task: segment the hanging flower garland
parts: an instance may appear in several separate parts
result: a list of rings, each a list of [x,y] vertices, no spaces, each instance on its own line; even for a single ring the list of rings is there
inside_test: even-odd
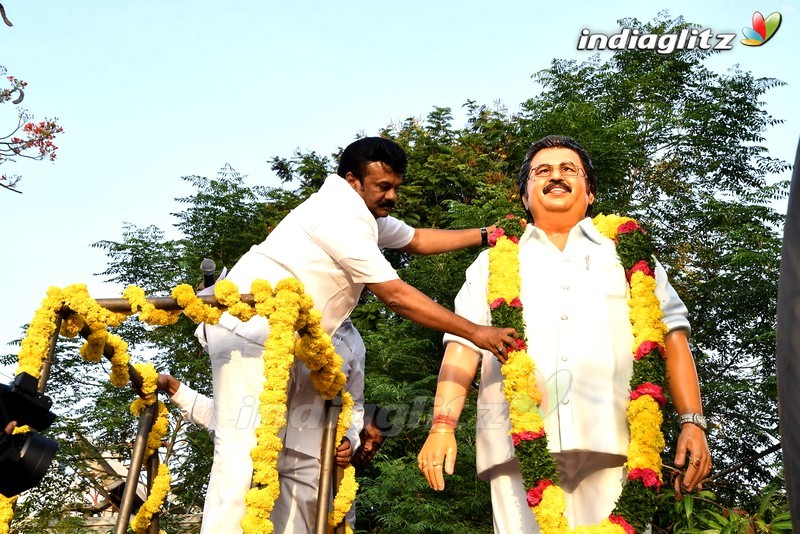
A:
[[[153,365],[149,363],[138,363],[133,365],[142,377],[141,392],[144,396],[136,399],[131,406],[131,411],[137,418],[149,406],[157,402],[157,410],[155,419],[148,435],[144,458],[148,458],[156,453],[169,429],[167,408],[161,401],[157,401],[156,392],[158,374]],[[169,491],[171,482],[171,477],[167,464],[161,463],[146,500],[137,513],[131,520],[131,527],[136,534],[145,534],[149,529],[153,516],[160,511]]]
[[[270,332],[265,345],[264,358],[265,381],[259,404],[260,424],[256,431],[257,443],[250,453],[253,463],[253,487],[245,494],[246,512],[241,524],[245,533],[273,533],[273,526],[269,518],[279,493],[277,462],[278,454],[284,445],[277,434],[286,423],[287,390],[291,365],[296,356],[311,369],[312,382],[317,392],[329,399],[336,395],[344,386],[345,378],[341,370],[342,360],[333,348],[330,338],[321,328],[321,314],[313,308],[313,301],[304,291],[301,283],[295,279],[284,279],[277,284],[272,295],[268,295],[269,283],[258,280],[251,286],[258,314],[268,314]],[[295,332],[300,334],[299,339],[295,340]],[[345,493],[340,486],[338,493]],[[352,505],[353,492],[348,508]]]
[[[627,415],[631,435],[627,453],[627,480],[611,514],[596,525],[571,529],[564,514],[566,505],[563,490],[559,487],[557,466],[547,447],[547,439],[539,409],[542,398],[534,377],[535,364],[527,351],[526,339],[522,338],[509,350],[507,362],[503,366],[504,390],[509,406],[511,434],[527,494],[527,499],[543,534],[578,532],[590,534],[608,533],[631,534],[643,531],[651,521],[661,483],[661,452],[665,445],[661,427],[666,396],[664,390],[666,368],[664,342],[667,329],[661,320],[662,313],[655,291],[655,268],[651,239],[633,219],[610,215],[599,215],[593,221],[600,233],[616,242],[616,249],[630,285],[629,314],[635,341],[633,369]],[[514,328],[524,333],[523,305],[520,299],[521,279],[519,269],[518,242],[527,225],[523,219],[510,216],[501,222],[490,237],[488,298],[493,325]]]
[[[333,508],[328,515],[328,525],[333,528],[340,524],[345,517],[347,513],[351,508],[359,486],[355,478],[355,469],[351,464],[344,469],[344,475],[336,494],[333,504]],[[335,443],[341,443],[351,422],[354,402],[349,392],[342,392],[342,408],[338,417]],[[348,523],[346,530],[350,528]]]
[[[145,293],[143,289],[134,285],[129,285],[123,292],[122,297],[127,299],[130,304],[132,314],[138,314],[138,319],[150,325],[163,326],[174,325],[178,320],[182,310],[172,311],[157,309],[152,303],[148,302]]]
[[[255,485],[246,495],[247,511],[242,524],[246,533],[273,532],[269,516],[278,494],[277,456],[282,447],[278,432],[285,424],[286,391],[289,379],[289,370],[295,355],[309,367],[313,386],[325,399],[331,399],[343,389],[346,379],[341,369],[343,359],[335,352],[330,337],[321,328],[321,313],[313,308],[313,302],[297,279],[287,279],[278,283],[273,291],[269,282],[255,280],[251,286],[255,307],[242,302],[236,285],[223,279],[215,284],[215,297],[237,318],[245,322],[257,314],[269,318],[270,334],[265,344],[265,386],[260,399],[261,424],[257,430],[257,445],[251,452],[254,468],[253,480]],[[86,361],[101,361],[105,346],[112,347],[110,382],[119,388],[129,382],[127,342],[107,331],[107,326],[119,326],[129,314],[114,313],[102,307],[90,297],[85,285],[77,284],[63,289],[51,287],[31,323],[21,346],[18,371],[39,377],[55,329],[56,315],[65,305],[74,312],[63,319],[60,333],[73,338],[87,325],[91,333],[79,351]],[[171,294],[186,315],[195,322],[217,323],[223,312],[220,308],[205,304],[187,283],[174,288]],[[158,512],[169,490],[170,478],[166,465],[161,464],[147,501],[131,524],[137,533],[146,531],[154,514]],[[129,286],[123,294],[140,320],[152,325],[174,324],[181,312],[164,312],[149,304],[141,287]],[[142,398],[134,400],[130,410],[137,415],[147,406],[156,401],[155,390],[157,374],[151,364],[133,364],[142,377]],[[148,437],[146,458],[156,451],[168,429],[166,406],[159,402],[158,414]],[[357,487],[353,469],[346,474],[336,495],[339,508],[351,508]],[[0,500],[0,534],[6,529],[13,517],[13,499]],[[343,436],[352,413],[352,400],[346,392],[342,397],[345,404],[337,431],[344,425]]]
[[[0,534],[8,534],[9,530],[9,526],[14,514],[13,506],[17,499],[17,496],[9,498],[1,494],[0,495]]]

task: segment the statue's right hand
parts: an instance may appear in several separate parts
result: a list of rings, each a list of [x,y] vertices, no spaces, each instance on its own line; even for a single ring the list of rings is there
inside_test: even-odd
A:
[[[454,433],[437,433],[435,432],[430,434],[418,456],[418,467],[425,476],[428,483],[431,488],[437,491],[443,490],[445,486],[444,479],[444,471],[451,476],[454,471],[454,467],[457,454],[457,444]]]

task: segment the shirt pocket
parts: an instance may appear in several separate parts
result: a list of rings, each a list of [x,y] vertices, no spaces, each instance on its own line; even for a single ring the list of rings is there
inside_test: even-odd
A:
[[[624,269],[618,259],[606,259],[598,261],[599,265],[596,274],[597,278],[596,282],[607,298],[618,299],[625,299],[628,295],[628,285]]]

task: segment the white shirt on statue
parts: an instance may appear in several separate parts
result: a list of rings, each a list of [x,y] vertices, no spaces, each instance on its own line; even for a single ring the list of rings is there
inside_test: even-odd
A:
[[[520,240],[521,295],[528,350],[536,365],[538,382],[543,394],[542,408],[549,449],[553,452],[582,450],[626,455],[629,435],[626,413],[632,364],[633,337],[629,320],[628,285],[613,242],[599,233],[587,217],[572,229],[563,252],[552,244],[543,231],[529,225]],[[481,381],[478,399],[477,447],[477,469],[480,474],[513,458],[513,444],[509,434],[508,404],[503,393],[501,366],[492,353],[480,351],[482,355]],[[455,312],[477,324],[490,325],[491,318],[487,299],[488,251],[483,251],[467,270],[466,281],[455,300]],[[669,330],[689,328],[687,309],[669,283],[663,266],[656,261],[656,294],[664,314],[663,320]],[[456,341],[477,350],[468,340],[447,334],[444,342]]]

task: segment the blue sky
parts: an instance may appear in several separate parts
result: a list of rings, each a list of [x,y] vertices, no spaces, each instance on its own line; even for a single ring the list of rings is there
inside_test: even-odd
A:
[[[532,1],[496,0],[492,2],[458,0],[386,2],[366,1],[276,1],[218,2],[174,0],[121,2],[89,0],[83,2],[2,0],[14,28],[0,25],[0,65],[29,83],[24,104],[38,119],[57,116],[64,129],[56,162],[3,164],[0,172],[23,174],[22,195],[0,191],[0,245],[4,275],[1,280],[0,343],[3,353],[17,350],[5,344],[19,337],[49,286],[85,282],[95,298],[117,297],[121,290],[94,275],[106,268],[105,254],[89,245],[100,240],[119,240],[123,223],[145,226],[153,224],[169,231],[174,220],[169,214],[180,209],[172,199],[191,193],[181,175],[213,175],[226,163],[248,176],[249,184],[278,185],[267,163],[272,156],[290,156],[296,147],[328,154],[350,142],[358,133],[375,134],[382,126],[411,117],[424,118],[434,106],[451,106],[460,126],[462,105],[469,99],[488,105],[500,100],[511,112],[539,90],[530,77],[554,58],[588,59],[592,53],[575,50],[582,29],[611,34],[619,32],[618,19],[630,16],[648,22],[662,9],[717,32],[737,33],[733,49],[716,55],[708,65],[722,71],[735,64],[759,77],[776,77],[789,85],[771,90],[765,99],[769,113],[787,122],[766,133],[771,156],[792,162],[800,133],[800,106],[790,100],[800,86],[797,52],[800,48],[800,13],[797,2],[759,2],[720,0],[641,3],[630,1],[536,3]],[[755,10],[782,13],[783,24],[773,39],[761,48],[748,48],[738,43]],[[4,135],[14,120],[14,109],[7,103],[0,110],[0,129]]]

